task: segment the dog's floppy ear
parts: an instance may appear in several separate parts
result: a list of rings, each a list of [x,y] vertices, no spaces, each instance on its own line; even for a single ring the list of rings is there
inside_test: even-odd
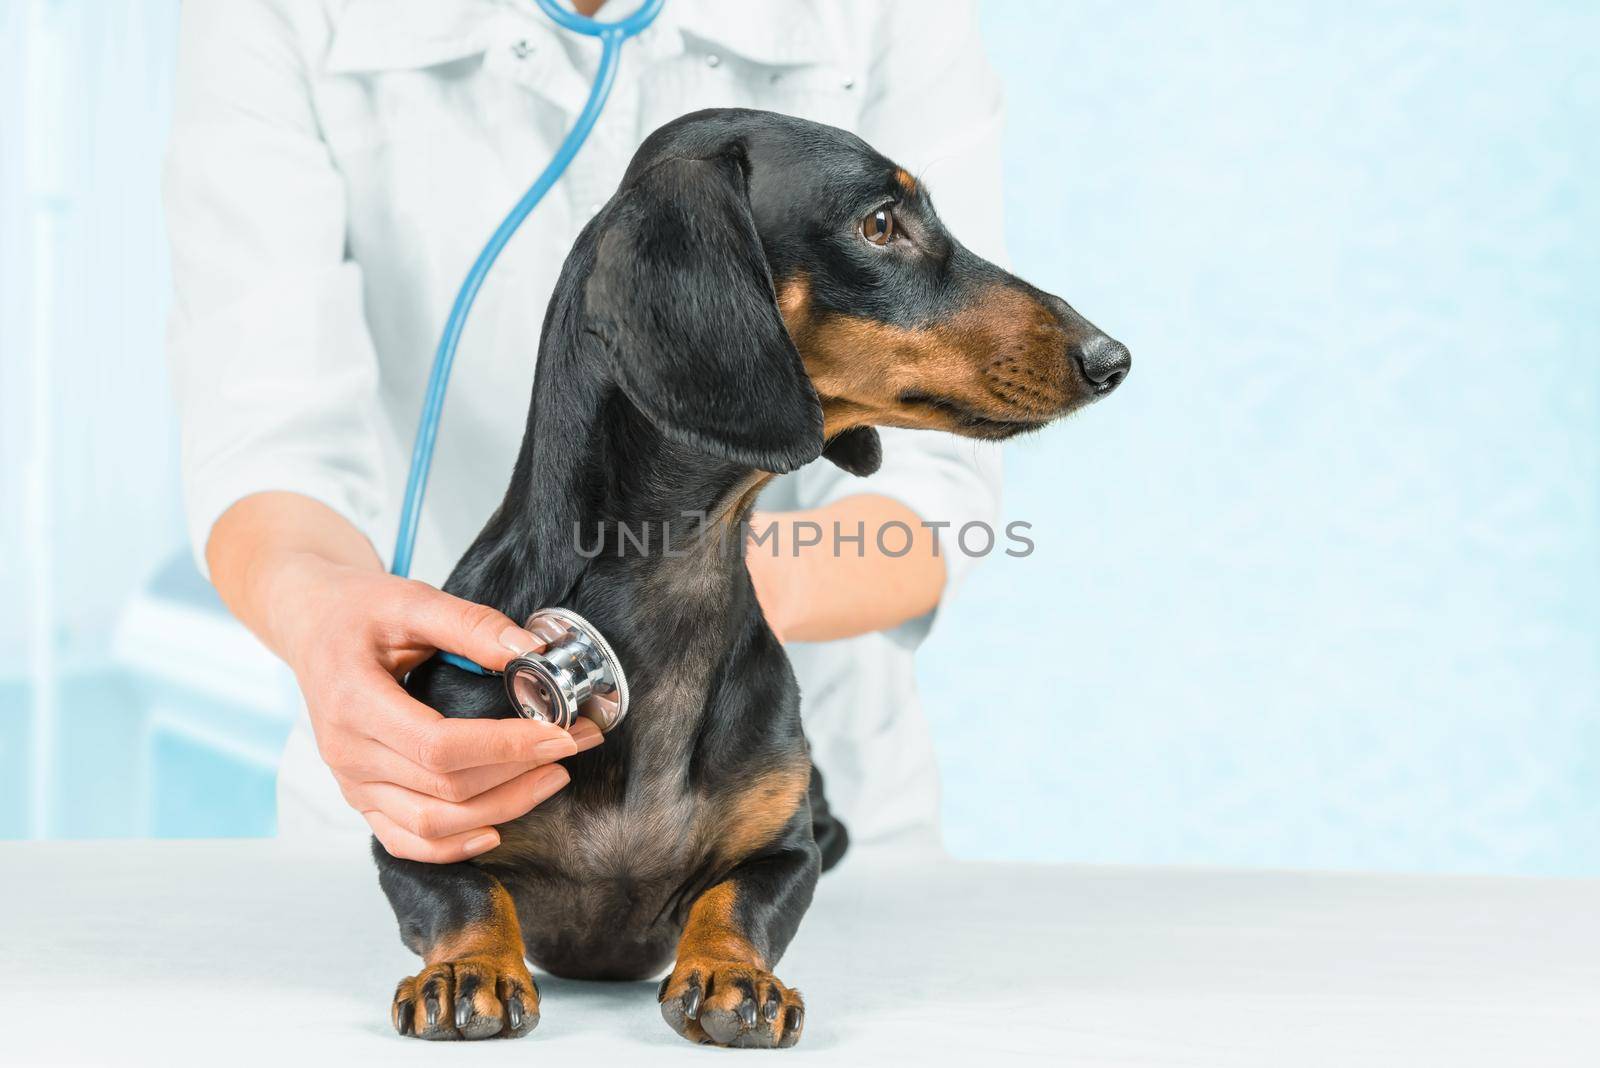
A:
[[[853,475],[864,477],[875,473],[882,465],[882,445],[878,432],[872,426],[861,426],[844,430],[828,440],[823,450],[823,455],[840,468]]]
[[[722,154],[703,159],[673,158],[657,163],[639,176],[606,211],[584,297],[586,325],[607,347],[615,380],[624,393],[667,437],[775,474],[790,471],[820,456],[823,444],[821,405],[777,308],[773,282],[749,207],[743,151],[734,146]]]

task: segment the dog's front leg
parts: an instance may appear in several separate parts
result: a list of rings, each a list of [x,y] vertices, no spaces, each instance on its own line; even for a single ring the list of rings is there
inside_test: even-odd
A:
[[[658,993],[662,1014],[675,1031],[692,1041],[726,1046],[767,1048],[792,1046],[801,1038],[806,1011],[799,991],[788,988],[771,973],[810,903],[820,869],[820,856],[811,836],[809,810],[803,806],[777,845],[735,867],[726,878],[709,888],[692,904],[678,947],[674,969],[661,983]]]
[[[381,884],[395,912],[404,943],[425,960],[423,971],[400,981],[392,999],[391,1020],[399,1034],[431,1039],[476,1039],[492,1037],[519,1037],[536,1027],[540,1014],[538,990],[524,960],[525,949],[510,893],[493,876],[470,864],[430,865],[391,857],[375,839],[373,847]]]

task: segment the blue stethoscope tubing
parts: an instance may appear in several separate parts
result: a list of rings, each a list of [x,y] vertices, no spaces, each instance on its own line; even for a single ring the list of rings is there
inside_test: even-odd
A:
[[[440,338],[427,384],[409,470],[390,573],[403,578],[409,575],[443,404],[454,359],[469,312],[490,269],[518,228],[568,167],[589,136],[613,88],[623,43],[653,24],[665,0],[646,0],[630,15],[611,23],[593,19],[562,7],[557,0],[535,0],[540,9],[563,29],[600,39],[602,51],[594,82],[581,112],[548,164],[503,220],[475,260],[457,294]],[[479,674],[491,673],[466,658],[441,651],[439,657],[451,664]]]

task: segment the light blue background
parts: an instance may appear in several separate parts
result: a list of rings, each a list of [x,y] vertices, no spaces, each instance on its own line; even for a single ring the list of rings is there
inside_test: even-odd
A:
[[[991,3],[984,31],[1009,88],[1008,229],[1015,266],[1131,346],[1134,373],[1110,401],[1008,452],[1008,515],[1034,522],[1039,550],[1028,560],[991,559],[950,614],[984,621],[1030,665],[1026,681],[992,701],[993,657],[963,655],[961,637],[945,632],[924,649],[923,678],[939,728],[952,847],[970,855],[1523,872],[1600,872],[1600,253],[1600,17],[1592,4],[1072,3]]]
[[[1600,151],[1599,9],[1587,4],[1134,4],[997,0],[984,8],[984,34],[1008,89],[1009,247],[1019,272],[1067,299],[1134,350],[1134,375],[1111,401],[1008,451],[1007,518],[1032,522],[1038,551],[1023,561],[996,556],[975,574],[922,655],[923,684],[944,764],[948,842],[962,856],[1600,874]],[[286,706],[106,652],[116,631],[152,600],[213,611],[173,558],[181,558],[170,415],[159,370],[165,288],[155,179],[169,98],[173,4],[14,4],[0,14],[0,120],[26,132],[27,152],[0,152],[0,313],[5,499],[0,599],[24,608],[0,616],[0,834],[262,833],[270,830],[270,761]],[[1025,667],[997,694],[993,664],[1009,650]],[[134,635],[181,648],[190,626]]]

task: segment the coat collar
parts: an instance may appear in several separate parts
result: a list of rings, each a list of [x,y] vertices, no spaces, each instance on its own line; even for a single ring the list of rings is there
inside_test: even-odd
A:
[[[561,47],[555,36],[566,34],[540,12],[531,0],[351,0],[333,14],[332,38],[323,65],[324,73],[339,74],[427,68],[480,54],[501,43],[527,40],[530,48]],[[834,53],[825,28],[830,11],[823,0],[667,0],[656,22],[635,44],[651,59],[661,59],[690,50],[728,53],[758,65],[791,66],[827,62]],[[610,9],[627,12],[637,0],[609,0],[599,17],[617,17]]]
[[[826,31],[830,6],[817,0],[667,0],[661,18],[671,11],[675,17],[674,31],[710,49],[733,54],[753,63],[774,66],[791,66],[824,63],[837,58]],[[610,0],[610,4],[625,6],[633,0]]]
[[[332,15],[332,35],[322,67],[325,73],[340,74],[426,68],[483,53],[490,45],[502,8],[492,0],[351,0]]]

